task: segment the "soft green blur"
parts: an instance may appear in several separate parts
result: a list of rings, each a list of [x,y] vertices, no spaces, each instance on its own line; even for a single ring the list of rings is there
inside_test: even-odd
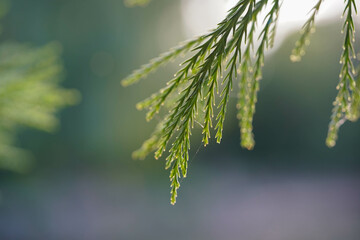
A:
[[[30,154],[21,148],[14,146],[17,131],[22,127],[28,127],[50,132],[54,130],[58,125],[58,121],[55,115],[59,109],[77,102],[78,96],[77,91],[64,89],[59,86],[63,70],[62,63],[60,59],[61,47],[58,43],[54,43],[48,44],[42,47],[33,47],[28,44],[22,44],[14,42],[6,42],[9,41],[5,38],[0,44],[0,150],[0,168],[21,172],[26,171],[31,164],[30,159]],[[4,0],[0,0],[0,18],[4,17],[8,11],[11,5],[10,1]]]
[[[144,8],[127,8],[122,0],[14,0],[8,13],[2,22],[3,33],[0,38],[39,47],[55,41],[62,46],[62,61],[64,65],[64,81],[59,84],[66,89],[75,89],[81,93],[81,102],[75,106],[66,108],[57,115],[61,123],[54,134],[30,129],[21,129],[14,144],[32,153],[34,161],[30,170],[22,174],[5,170],[0,171],[0,239],[163,239],[171,235],[173,239],[342,239],[356,239],[360,234],[357,225],[360,220],[358,200],[360,195],[359,189],[360,123],[346,123],[341,129],[337,146],[331,150],[324,145],[340,68],[339,61],[342,39],[340,22],[328,22],[318,27],[306,55],[300,63],[291,63],[289,58],[298,34],[291,35],[276,52],[266,58],[254,123],[256,145],[253,152],[240,148],[240,136],[236,114],[236,87],[233,92],[225,123],[222,143],[218,146],[213,138],[206,148],[201,145],[200,127],[196,128],[191,140],[192,145],[188,177],[183,180],[176,207],[171,207],[169,203],[168,173],[164,168],[163,158],[157,161],[150,157],[143,161],[132,161],[131,155],[150,135],[157,122],[156,118],[151,122],[146,122],[144,113],[136,110],[135,105],[165,84],[171,78],[178,67],[178,61],[160,70],[139,84],[126,88],[120,86],[120,80],[142,64],[185,39],[181,17],[180,1],[154,0]]]
[[[147,5],[150,1],[151,0],[124,0],[124,2],[127,6],[131,7],[136,6],[143,6]]]

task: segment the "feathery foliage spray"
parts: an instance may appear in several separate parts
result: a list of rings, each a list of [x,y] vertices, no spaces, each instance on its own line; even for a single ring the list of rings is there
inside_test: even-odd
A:
[[[259,87],[259,82],[262,77],[262,68],[264,64],[265,51],[273,46],[274,42],[278,17],[282,1],[278,0],[239,0],[215,29],[206,34],[187,42],[183,43],[154,59],[131,74],[122,81],[123,86],[129,86],[146,77],[161,66],[185,53],[191,53],[191,57],[185,60],[178,71],[165,87],[145,100],[136,105],[139,110],[147,110],[146,120],[151,120],[160,110],[165,105],[169,106],[169,112],[158,125],[150,138],[146,140],[140,149],[134,152],[133,157],[143,159],[151,152],[155,152],[155,159],[160,158],[167,149],[169,153],[166,157],[166,168],[170,170],[171,192],[171,203],[175,204],[181,177],[186,177],[188,165],[191,133],[195,122],[202,122],[203,142],[205,146],[209,143],[210,129],[214,127],[216,141],[220,143],[230,93],[236,80],[239,86],[238,101],[237,105],[242,147],[251,150],[255,144],[253,133],[253,120]],[[344,0],[345,5],[343,15],[345,19],[343,27],[344,36],[343,51],[340,59],[341,69],[337,95],[335,101],[326,143],[330,148],[335,145],[339,128],[346,120],[356,121],[360,114],[360,77],[354,66],[355,53],[353,44],[355,35],[354,16],[357,12],[355,0]],[[324,1],[319,0],[310,12],[310,16],[303,26],[300,37],[290,57],[292,61],[300,61],[309,42],[310,33],[314,33],[315,19]],[[134,5],[144,4],[149,1],[126,0]],[[215,103],[215,97],[218,93],[220,98],[219,102]],[[260,16],[265,11],[265,18]]]

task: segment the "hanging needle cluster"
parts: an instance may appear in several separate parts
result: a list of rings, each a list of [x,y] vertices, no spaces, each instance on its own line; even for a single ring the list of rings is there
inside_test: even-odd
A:
[[[253,120],[259,87],[259,82],[262,77],[262,68],[264,64],[266,49],[273,47],[277,25],[277,21],[281,4],[281,0],[239,0],[214,30],[193,40],[183,43],[154,59],[134,72],[122,81],[123,86],[129,86],[146,77],[161,66],[182,55],[187,54],[191,56],[180,65],[180,69],[171,80],[167,82],[166,86],[136,105],[139,110],[147,110],[146,119],[151,120],[164,106],[169,110],[159,123],[150,138],[144,142],[140,149],[133,153],[133,158],[142,159],[151,153],[155,151],[155,159],[161,158],[166,150],[166,169],[170,169],[171,195],[171,203],[175,204],[180,183],[180,179],[186,177],[188,167],[190,143],[190,137],[195,123],[201,123],[204,147],[208,144],[212,134],[210,129],[214,129],[214,136],[217,143],[221,142],[228,101],[235,81],[239,87],[237,107],[242,147],[251,150],[255,144],[253,132]],[[353,61],[355,54],[353,46],[354,36],[354,27],[353,16],[356,11],[355,0],[345,0],[345,21],[343,29],[345,35],[344,50],[341,59],[342,68],[338,87],[339,92],[334,105],[334,112],[329,128],[327,145],[334,146],[338,129],[345,119],[355,120],[359,117],[360,93],[356,83],[360,81],[358,76],[355,80],[355,71]],[[290,57],[292,61],[299,61],[304,54],[309,41],[310,34],[314,32],[315,18],[324,0],[319,0],[310,12],[310,17],[304,25],[299,39]]]
[[[354,61],[356,58],[356,54],[354,49],[355,35],[355,29],[353,15],[357,10],[355,0],[345,0],[345,8],[343,14],[344,20],[345,18],[342,31],[344,35],[343,50],[340,60],[341,68],[339,76],[340,80],[337,86],[338,93],[333,104],[334,106],[330,124],[329,125],[328,135],[325,143],[330,147],[335,146],[338,135],[338,131],[340,127],[346,120],[355,121],[359,118],[359,101],[360,95],[359,80],[355,80],[360,76],[355,76],[357,73],[354,65]]]

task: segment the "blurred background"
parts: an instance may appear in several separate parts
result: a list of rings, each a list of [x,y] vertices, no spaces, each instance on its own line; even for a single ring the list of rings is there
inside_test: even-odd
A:
[[[285,1],[276,48],[267,56],[254,123],[256,146],[252,152],[240,148],[240,135],[236,115],[236,88],[233,92],[227,115],[222,144],[211,143],[207,148],[202,147],[199,127],[193,134],[188,177],[182,181],[177,204],[172,207],[169,202],[169,182],[163,159],[156,161],[151,156],[143,161],[132,161],[131,154],[152,132],[157,120],[147,123],[144,113],[136,111],[135,104],[160,88],[174,73],[178,67],[178,61],[161,69],[140,84],[124,89],[119,81],[136,68],[179,42],[212,28],[225,14],[234,1],[216,0],[153,0],[147,7],[127,8],[122,0],[15,0],[10,2],[10,9],[2,21],[3,32],[0,41],[28,43],[37,48],[53,41],[62,46],[62,60],[64,68],[62,88],[79,90],[82,99],[77,105],[66,108],[57,115],[61,124],[53,134],[25,128],[18,132],[16,145],[32,153],[31,166],[21,173],[5,169],[0,170],[0,239],[174,239],[317,240],[360,239],[360,123],[346,123],[341,129],[337,146],[331,150],[324,145],[340,68],[339,57],[342,50],[341,19],[342,1],[327,1],[308,51],[301,63],[290,63],[289,56],[298,36],[297,32],[315,1]],[[290,8],[293,13],[284,12]]]

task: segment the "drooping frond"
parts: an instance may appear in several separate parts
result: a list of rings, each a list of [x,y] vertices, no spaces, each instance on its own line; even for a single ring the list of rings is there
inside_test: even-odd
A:
[[[355,29],[353,15],[357,10],[355,0],[345,0],[345,9],[343,14],[345,18],[343,29],[344,34],[343,51],[341,55],[340,62],[342,65],[339,76],[340,80],[337,86],[338,93],[334,102],[334,106],[329,127],[326,143],[329,147],[333,147],[336,143],[339,127],[348,119],[354,119],[358,118],[352,114],[358,112],[351,109],[357,105],[358,93],[359,89],[356,84],[356,81],[354,76],[356,73],[353,61],[356,56],[353,43],[355,40]]]
[[[155,151],[157,148],[158,147],[162,132],[163,124],[163,122],[160,122],[156,127],[154,132],[151,134],[150,138],[145,141],[139,149],[133,152],[132,156],[134,159],[138,159],[142,160],[146,158],[146,156]]]
[[[124,86],[128,86],[133,84],[136,83],[142,79],[147,77],[150,73],[155,71],[161,66],[167,63],[176,58],[182,54],[184,54],[191,50],[193,47],[202,42],[203,38],[202,36],[191,41],[186,42],[179,45],[179,46],[172,49],[168,52],[162,54],[158,57],[153,59],[147,64],[143,65],[141,68],[136,70],[130,75],[126,78],[122,80],[122,85]]]
[[[177,192],[179,186],[180,170],[184,178],[186,177],[189,154],[191,129],[193,125],[199,99],[200,99],[201,91],[204,86],[209,86],[210,91],[205,98],[209,98],[205,108],[210,109],[209,105],[213,105],[212,97],[215,84],[214,81],[217,81],[222,68],[223,60],[229,55],[226,51],[227,42],[232,31],[235,36],[239,30],[239,38],[243,37],[246,30],[240,23],[238,28],[237,24],[243,14],[245,14],[241,21],[250,21],[251,17],[251,13],[253,6],[253,1],[249,0],[240,1],[238,5],[231,9],[226,19],[210,34],[208,38],[203,44],[199,46],[198,51],[195,55],[186,62],[186,68],[192,69],[198,60],[201,60],[200,65],[195,71],[195,74],[191,74],[188,81],[190,82],[183,92],[175,107],[167,118],[161,143],[155,157],[159,157],[166,148],[168,142],[178,128],[179,131],[170,149],[170,153],[166,161],[166,167],[171,168],[170,175],[171,184],[172,188],[171,193],[171,203],[174,204],[176,200]],[[205,128],[209,123],[209,113],[205,118]],[[231,81],[230,77],[227,81]],[[204,132],[205,135],[209,133]]]
[[[246,89],[241,91],[245,92],[245,104],[242,106],[240,106],[241,111],[239,115],[240,119],[241,137],[241,144],[244,148],[251,149],[254,147],[255,142],[253,136],[253,118],[255,111],[255,105],[257,101],[257,93],[259,89],[259,81],[262,77],[262,68],[264,63],[265,49],[269,47],[271,43],[271,36],[275,28],[276,24],[275,19],[276,21],[278,13],[280,6],[279,1],[273,0],[272,7],[267,14],[264,20],[265,24],[261,32],[259,37],[260,43],[257,49],[256,54],[255,62],[253,66],[251,66],[251,76],[246,76],[247,80],[246,85],[239,86]],[[243,62],[243,64],[248,64]],[[246,67],[244,70],[246,71]]]
[[[164,88],[138,104],[137,109],[147,109],[147,120],[152,119],[164,105],[171,110],[160,123],[153,134],[133,156],[137,158],[143,158],[151,152],[155,151],[155,158],[161,157],[164,151],[169,149],[169,153],[166,159],[166,168],[170,168],[171,194],[171,203],[175,204],[181,177],[186,177],[189,157],[190,137],[195,121],[202,125],[203,145],[207,145],[211,136],[211,130],[214,124],[216,142],[221,142],[227,106],[235,79],[238,79],[239,89],[237,106],[238,110],[239,125],[241,130],[241,146],[250,150],[254,147],[253,126],[253,121],[259,88],[259,81],[262,77],[262,71],[266,49],[273,46],[281,4],[280,0],[272,0],[263,20],[258,18],[270,1],[266,0],[240,0],[229,12],[225,19],[211,32],[185,44],[163,55],[136,71],[123,81],[124,86],[138,81],[163,64],[185,52],[189,52],[193,55],[183,63],[180,69]],[[345,8],[344,12],[345,20],[343,27],[345,38],[340,62],[342,65],[339,83],[337,87],[339,91],[335,101],[326,144],[331,147],[335,145],[338,129],[347,120],[356,121],[360,115],[360,83],[359,68],[356,74],[353,62],[355,58],[354,45],[354,25],[353,14],[357,13],[355,0],[345,0]],[[305,52],[309,37],[314,29],[316,16],[324,0],[319,0],[310,12],[310,17],[303,26],[300,38],[297,42],[291,56],[291,61],[299,61]],[[255,39],[257,30],[259,37]]]
[[[300,61],[302,57],[303,56],[304,56],[307,45],[309,45],[310,41],[309,40],[311,32],[312,34],[315,30],[315,18],[320,9],[321,5],[324,0],[318,0],[318,1],[314,7],[312,8],[310,17],[309,18],[305,23],[302,28],[301,35],[299,39],[296,43],[296,45],[292,52],[291,56],[290,57],[291,61],[296,62]]]
[[[360,65],[358,65],[356,73],[356,78],[355,76],[356,82],[356,89],[353,93],[352,100],[348,116],[348,120],[353,121],[353,122],[358,120],[360,116]]]
[[[255,26],[260,13],[267,4],[269,0],[240,0],[228,13],[225,19],[212,31],[165,54],[145,65],[124,80],[123,84],[127,85],[136,82],[161,65],[185,52],[193,52],[192,56],[183,63],[181,68],[163,89],[138,104],[137,109],[148,109],[147,120],[152,119],[154,115],[158,113],[163,105],[167,103],[170,110],[155,132],[133,156],[137,158],[143,158],[150,152],[155,150],[155,158],[160,158],[170,142],[169,153],[166,159],[166,168],[170,168],[171,192],[171,203],[175,204],[178,189],[180,185],[179,181],[181,177],[186,177],[188,164],[191,132],[200,110],[204,110],[203,119],[203,144],[208,145],[214,118],[216,94],[220,92],[220,99],[217,105],[218,111],[216,116],[215,135],[217,142],[221,141],[227,106],[234,81],[240,70],[244,88],[241,88],[239,103],[243,101],[243,105],[240,109],[244,114],[242,118],[247,125],[252,125],[252,118],[255,106],[259,80],[264,59],[264,53],[266,48],[271,45],[275,34],[275,25],[279,8],[279,0],[272,1],[271,8],[264,20],[264,29],[260,34],[259,45],[253,66],[251,62],[251,52],[254,45],[254,38]],[[249,126],[243,129],[249,130]],[[252,72],[253,68],[257,72]]]

